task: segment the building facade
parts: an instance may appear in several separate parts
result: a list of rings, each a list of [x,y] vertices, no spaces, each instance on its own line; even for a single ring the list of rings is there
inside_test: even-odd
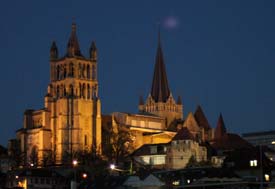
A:
[[[20,149],[25,158],[25,164],[31,163],[40,165],[44,159],[50,159],[55,163],[63,163],[76,152],[83,150],[101,152],[101,104],[98,95],[97,64],[97,48],[93,41],[89,51],[89,58],[85,58],[81,52],[76,33],[76,25],[72,23],[72,31],[67,46],[67,50],[65,56],[59,56],[57,47],[55,42],[53,42],[50,51],[50,82],[44,100],[44,107],[39,110],[26,110],[24,114],[24,123],[23,128],[17,131],[17,138],[20,142]]]
[[[207,151],[206,147],[200,145],[198,141],[194,138],[190,131],[185,127],[184,127],[175,135],[171,142],[167,147],[166,164],[166,168],[169,169],[182,169],[186,167],[190,160],[190,158],[192,158],[197,162],[206,161],[207,159]]]

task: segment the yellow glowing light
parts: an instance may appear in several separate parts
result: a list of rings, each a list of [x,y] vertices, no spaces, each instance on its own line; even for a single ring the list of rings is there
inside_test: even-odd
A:
[[[77,160],[73,160],[72,164],[73,162],[73,166],[77,166],[78,162]]]
[[[268,174],[263,175],[265,176],[265,180],[268,181],[270,181],[270,178]]]

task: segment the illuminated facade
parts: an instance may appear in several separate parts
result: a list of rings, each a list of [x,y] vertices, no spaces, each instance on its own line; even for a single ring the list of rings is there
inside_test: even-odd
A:
[[[76,25],[73,23],[71,34],[67,46],[67,50],[65,55],[61,57],[58,54],[58,49],[54,41],[50,51],[50,83],[44,99],[44,108],[40,110],[27,110],[24,114],[24,124],[23,128],[17,131],[17,138],[20,142],[20,150],[25,156],[25,163],[36,163],[39,165],[46,158],[51,159],[56,163],[63,163],[69,156],[76,152],[85,150],[89,151],[94,150],[98,153],[101,153],[101,104],[98,95],[97,64],[97,48],[93,41],[89,51],[89,58],[85,58],[81,53],[76,33]]]

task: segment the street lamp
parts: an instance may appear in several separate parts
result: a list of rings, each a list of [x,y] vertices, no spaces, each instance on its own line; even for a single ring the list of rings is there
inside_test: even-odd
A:
[[[77,160],[73,160],[72,163],[74,171],[74,182],[72,186],[71,187],[72,189],[76,189],[77,182],[76,177],[76,168],[78,164],[78,161]]]
[[[83,179],[86,179],[87,178],[87,174],[85,173],[82,174]]]
[[[111,164],[110,167],[111,170],[114,170],[115,169],[115,165],[113,164]]]

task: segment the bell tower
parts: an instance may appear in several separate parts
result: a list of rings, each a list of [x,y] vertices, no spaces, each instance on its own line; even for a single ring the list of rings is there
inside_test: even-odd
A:
[[[48,91],[45,97],[45,108],[51,113],[49,123],[52,134],[51,141],[53,154],[55,154],[55,159],[57,163],[61,163],[65,161],[69,154],[72,155],[76,152],[86,150],[101,154],[101,104],[98,96],[97,63],[97,50],[95,42],[92,42],[89,51],[89,58],[86,58],[82,55],[78,41],[76,31],[76,24],[73,23],[71,34],[68,41],[65,56],[59,57],[57,45],[53,41],[50,51],[50,83],[48,86]]]
[[[175,101],[169,88],[167,76],[164,61],[163,54],[160,37],[160,33],[159,31],[158,38],[158,45],[156,54],[154,72],[152,84],[151,89],[151,91],[145,103],[144,102],[140,100],[139,107],[139,111],[142,113],[149,113],[162,117],[166,118],[166,122],[167,122],[166,126],[166,130],[175,119],[182,119],[183,117],[183,110],[182,103],[180,97],[179,98],[178,102],[175,102]]]

